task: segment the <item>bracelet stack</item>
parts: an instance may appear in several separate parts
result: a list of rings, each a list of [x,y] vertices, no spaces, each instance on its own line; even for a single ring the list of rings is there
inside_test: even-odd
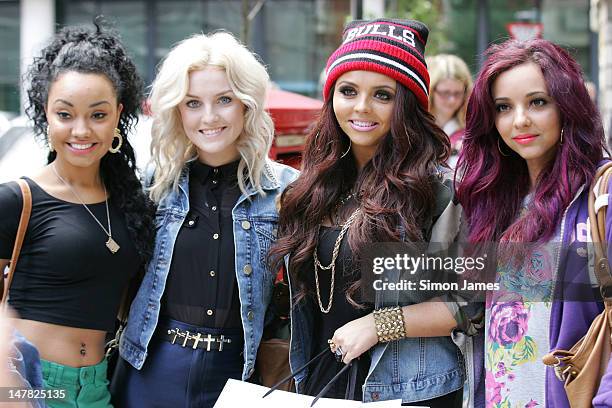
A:
[[[404,320],[401,307],[397,306],[375,310],[373,313],[377,335],[379,342],[388,342],[401,339],[406,337],[404,325]]]

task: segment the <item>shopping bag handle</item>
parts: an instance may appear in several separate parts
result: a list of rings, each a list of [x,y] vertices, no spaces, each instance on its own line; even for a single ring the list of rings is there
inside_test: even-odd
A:
[[[314,405],[318,400],[320,398],[327,393],[327,392],[337,379],[352,366],[354,360],[352,360],[342,368],[325,386],[315,397],[310,406],[311,407],[315,406]]]
[[[321,357],[326,353],[329,352],[329,348],[325,348],[309,361],[301,367],[284,378],[270,388],[265,394],[261,397],[264,398],[274,391],[278,389],[282,385],[306,369],[309,365],[317,360]]]
[[[309,361],[281,380],[270,388],[261,398],[264,398],[276,390],[282,385],[303,371],[311,364],[321,358],[325,354],[330,352],[329,348],[326,347],[314,357]],[[341,375],[349,369],[353,364],[354,360],[345,365],[325,386],[315,397],[310,406],[313,407],[316,402],[325,394]]]

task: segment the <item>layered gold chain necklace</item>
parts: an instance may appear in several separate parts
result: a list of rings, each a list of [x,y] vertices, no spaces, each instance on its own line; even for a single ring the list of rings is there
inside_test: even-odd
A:
[[[316,245],[313,253],[316,293],[319,307],[322,313],[328,314],[331,309],[333,301],[335,281],[335,271],[336,261],[339,254],[343,237],[357,217],[361,212],[361,208],[356,208],[343,225],[341,230],[335,242],[332,254],[331,263],[326,266],[322,265],[318,257],[318,244]],[[331,278],[329,300],[326,308],[323,305],[320,288],[318,269],[325,270],[331,270]],[[354,196],[351,194],[340,202],[338,206],[339,207]],[[317,241],[318,239],[319,231],[317,231]]]

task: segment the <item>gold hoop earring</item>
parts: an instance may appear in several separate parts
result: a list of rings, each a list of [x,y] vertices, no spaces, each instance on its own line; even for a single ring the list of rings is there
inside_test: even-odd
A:
[[[510,155],[511,154],[507,154],[503,153],[503,152],[500,145],[500,138],[497,139],[497,144],[498,150],[501,155],[505,157],[509,157]]]
[[[344,158],[349,152],[352,146],[352,141],[353,140],[349,139],[349,146],[345,152],[341,155],[340,159]]]
[[[115,127],[113,141],[114,143],[115,138],[118,138],[118,143],[116,147],[112,147],[112,143],[110,149],[109,147],[109,152],[114,154],[119,152],[120,149],[123,143],[123,139],[119,129]]]
[[[559,144],[561,145],[563,144],[563,140],[564,130],[562,127],[560,134],[560,140]]]
[[[48,147],[50,152],[54,152],[55,150],[51,141],[49,131],[49,125],[46,126],[46,131],[47,141]]]

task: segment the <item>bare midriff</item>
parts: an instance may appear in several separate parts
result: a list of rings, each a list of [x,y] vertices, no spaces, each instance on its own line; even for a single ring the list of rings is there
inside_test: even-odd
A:
[[[106,332],[98,330],[69,327],[54,324],[22,319],[12,319],[11,323],[20,333],[38,349],[41,359],[72,367],[81,367],[95,365],[101,362],[104,356],[104,351]]]

